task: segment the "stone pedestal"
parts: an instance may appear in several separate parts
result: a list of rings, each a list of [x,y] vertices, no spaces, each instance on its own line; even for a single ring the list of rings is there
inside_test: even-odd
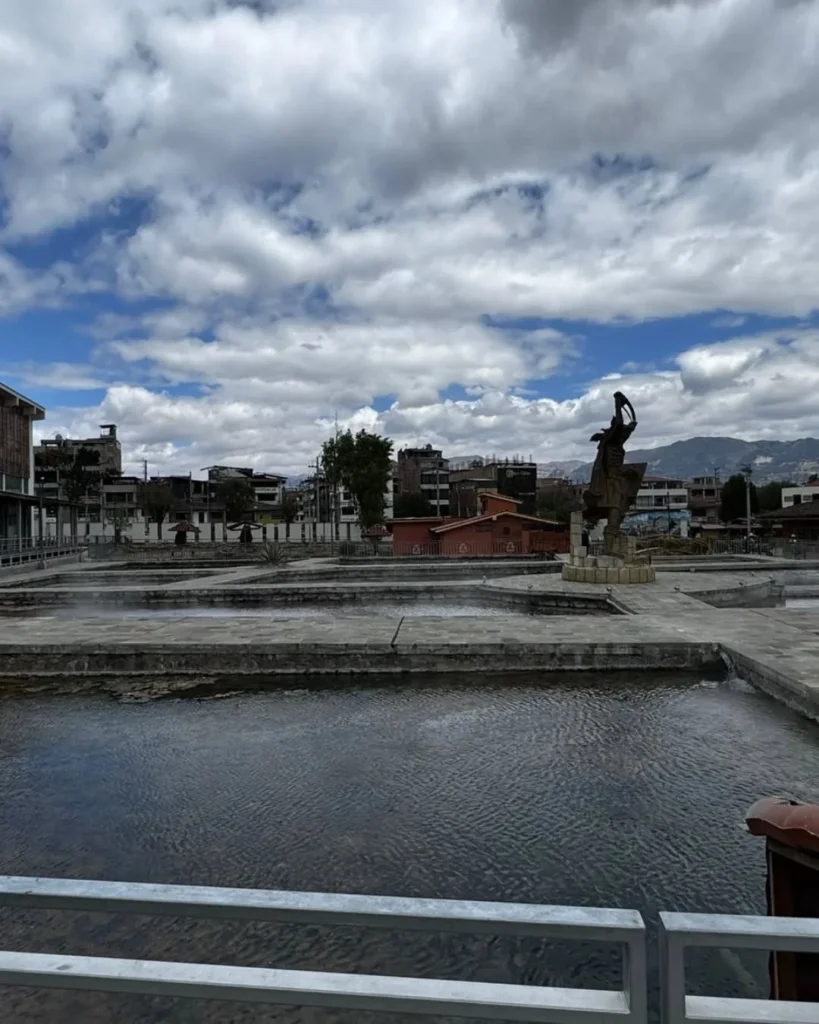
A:
[[[582,543],[582,534],[583,522],[581,512],[573,512],[571,516],[570,531],[570,559],[562,568],[562,578],[566,581],[615,585],[655,582],[655,571],[651,565],[636,562],[636,538],[623,536],[618,538],[619,548],[617,555],[590,556]]]

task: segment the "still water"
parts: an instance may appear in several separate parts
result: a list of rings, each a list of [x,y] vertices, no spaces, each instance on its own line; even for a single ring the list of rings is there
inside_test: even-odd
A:
[[[482,679],[428,678],[423,685],[373,679],[360,686],[323,683],[209,700],[122,704],[103,697],[10,696],[0,703],[0,873],[628,907],[643,911],[653,937],[658,910],[764,912],[764,843],[743,833],[744,812],[758,796],[780,794],[817,798],[819,730],[739,682],[705,682],[692,677],[493,676]],[[280,928],[177,920],[0,911],[3,947],[94,954],[531,983],[616,985],[618,956],[608,947],[554,946],[536,941],[290,926]],[[394,1024],[419,1018],[331,1011],[0,989],[3,1024],[126,1021],[132,1024],[167,1022],[326,1024]],[[713,952],[695,961],[694,990],[753,996],[767,993],[764,956]]]

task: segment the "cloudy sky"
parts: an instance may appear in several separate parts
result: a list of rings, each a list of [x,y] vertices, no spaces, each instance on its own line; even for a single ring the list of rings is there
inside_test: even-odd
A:
[[[0,225],[0,378],[48,406],[44,433],[96,434],[98,423],[117,422],[130,468],[146,457],[154,472],[231,462],[302,473],[335,423],[378,429],[402,444],[432,441],[452,453],[531,454],[540,461],[590,456],[589,434],[609,418],[612,391],[625,389],[636,407],[642,446],[698,434],[791,438],[819,432],[819,0],[116,0],[5,0],[0,11]]]

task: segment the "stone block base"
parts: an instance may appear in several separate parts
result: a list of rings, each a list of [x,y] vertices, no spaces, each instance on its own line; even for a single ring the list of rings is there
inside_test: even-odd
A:
[[[564,564],[562,571],[562,579],[572,582],[616,585],[646,583],[654,582],[656,577],[654,568],[649,565],[623,565],[612,567],[605,567],[590,565]]]

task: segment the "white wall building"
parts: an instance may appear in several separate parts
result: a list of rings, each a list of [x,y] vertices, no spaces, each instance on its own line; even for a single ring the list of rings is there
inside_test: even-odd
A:
[[[819,481],[794,487],[782,488],[781,497],[782,507],[791,507],[798,504],[808,503],[814,501],[819,501]]]
[[[688,508],[688,490],[684,481],[673,478],[650,477],[646,475],[637,494],[633,508],[637,512],[652,512],[683,511]]]

